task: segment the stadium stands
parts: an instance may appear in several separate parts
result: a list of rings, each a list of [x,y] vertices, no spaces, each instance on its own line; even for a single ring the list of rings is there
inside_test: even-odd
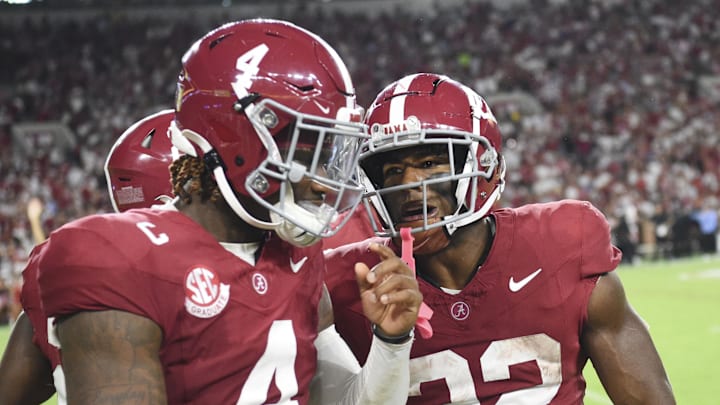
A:
[[[396,1],[391,11],[363,12],[339,2],[264,3],[263,9],[226,1],[217,6],[201,6],[190,0],[171,7],[164,1],[141,7],[134,2],[100,2],[79,12],[36,6],[18,11],[0,7],[0,274],[10,282],[23,263],[23,254],[8,255],[16,247],[27,253],[33,244],[24,215],[26,201],[35,194],[46,201],[45,226],[50,230],[70,219],[93,212],[110,210],[102,173],[104,157],[116,137],[131,123],[152,111],[172,106],[181,53],[196,37],[221,21],[256,16],[287,18],[328,38],[345,58],[358,85],[359,102],[366,104],[381,87],[410,72],[429,71],[444,73],[471,84],[490,101],[507,140],[504,149],[510,170],[503,204],[512,205],[563,198],[589,199],[607,214],[630,262],[634,253],[650,258],[715,252],[715,246],[700,245],[697,216],[701,208],[714,215],[716,232],[720,190],[720,113],[720,10],[714,1],[673,2],[664,0],[596,1],[527,0],[511,2],[500,8],[487,1],[452,2],[453,6],[406,10]],[[45,124],[32,137],[24,128]],[[68,133],[71,140],[47,139]],[[77,8],[94,3],[76,0]],[[61,142],[64,148],[47,147]]]

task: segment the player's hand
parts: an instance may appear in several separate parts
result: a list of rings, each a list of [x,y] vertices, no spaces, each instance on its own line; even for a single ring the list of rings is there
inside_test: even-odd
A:
[[[29,200],[27,207],[27,215],[30,220],[35,220],[39,219],[42,213],[43,209],[43,204],[40,199],[34,197]]]
[[[419,290],[417,281],[412,270],[387,246],[372,243],[369,247],[370,251],[376,253],[382,261],[371,269],[364,263],[356,263],[355,268],[356,276],[360,290],[360,294],[365,315],[384,335],[392,337],[401,336],[409,332],[415,325],[422,300],[422,295]]]

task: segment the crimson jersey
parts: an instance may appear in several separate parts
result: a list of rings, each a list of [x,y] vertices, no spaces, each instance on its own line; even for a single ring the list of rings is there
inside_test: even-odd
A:
[[[160,353],[169,404],[246,404],[277,403],[293,399],[302,404],[307,402],[309,383],[315,371],[316,355],[313,343],[317,335],[319,301],[321,294],[324,262],[320,247],[296,248],[282,241],[273,234],[264,241],[254,267],[226,250],[203,228],[183,214],[175,211],[140,209],[118,214],[95,215],[70,223],[53,233],[44,249],[38,253],[40,291],[46,316],[57,318],[80,311],[121,310],[152,319],[164,331]]]
[[[588,358],[580,346],[580,336],[587,318],[587,303],[599,276],[615,269],[621,258],[620,251],[611,244],[609,226],[603,215],[588,202],[568,201],[530,205],[516,209],[500,209],[493,213],[496,223],[496,235],[487,259],[466,287],[456,295],[446,293],[420,278],[419,283],[425,302],[434,312],[430,322],[435,333],[430,339],[416,338],[411,353],[411,378],[409,404],[496,404],[523,403],[582,404],[585,386],[581,372]],[[370,327],[364,318],[353,273],[333,269],[351,268],[352,263],[362,261],[372,267],[379,259],[366,249],[370,240],[326,252],[327,270],[326,280],[333,302],[336,328],[363,364],[367,355],[371,338]],[[389,244],[388,240],[376,238],[372,241]]]

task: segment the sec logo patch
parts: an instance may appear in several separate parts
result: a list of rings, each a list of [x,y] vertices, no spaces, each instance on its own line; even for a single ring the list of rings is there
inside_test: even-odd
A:
[[[201,318],[209,318],[218,315],[226,306],[229,301],[229,285],[222,283],[219,278],[216,272],[204,266],[197,266],[192,268],[186,273],[185,282],[185,307],[189,314]]]

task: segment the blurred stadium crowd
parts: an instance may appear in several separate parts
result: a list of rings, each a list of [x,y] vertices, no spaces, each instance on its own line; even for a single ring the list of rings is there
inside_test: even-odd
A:
[[[720,187],[720,8],[717,1],[625,0],[552,2],[547,0],[533,0],[498,8],[482,0],[440,10],[409,11],[399,7],[392,12],[370,13],[331,11],[301,5],[289,11],[280,6],[270,17],[286,18],[327,38],[346,60],[354,76],[360,103],[366,105],[383,86],[406,74],[421,71],[443,73],[470,84],[489,101],[502,128],[509,183],[503,197],[505,206],[574,197],[591,201],[607,215],[626,260],[665,258],[716,252]],[[0,290],[12,287],[33,244],[25,213],[28,200],[35,195],[45,201],[44,224],[47,232],[76,217],[110,209],[102,167],[108,150],[119,134],[136,120],[159,109],[172,107],[182,51],[200,35],[223,20],[255,17],[226,10],[201,17],[189,7],[180,19],[161,12],[132,15],[115,10],[55,18],[34,13],[15,18],[4,17],[0,26],[0,278]],[[7,292],[0,295],[0,309],[13,300]]]

